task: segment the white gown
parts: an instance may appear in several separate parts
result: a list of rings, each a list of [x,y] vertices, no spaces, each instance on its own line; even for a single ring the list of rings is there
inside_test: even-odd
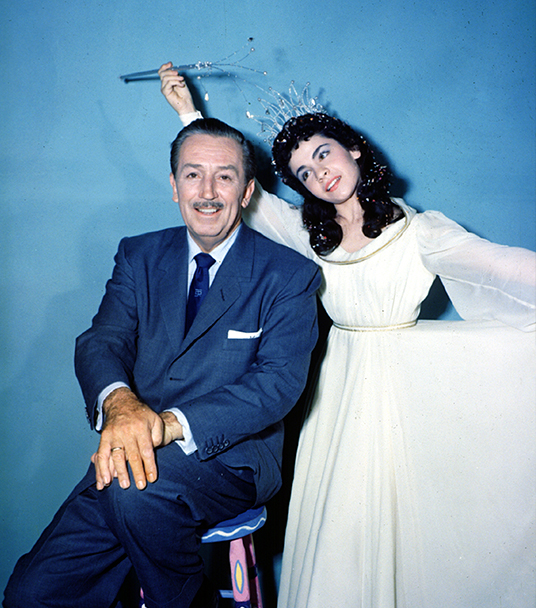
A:
[[[536,498],[536,344],[535,336],[536,258],[530,251],[493,244],[470,233],[438,212],[417,213],[398,200],[406,215],[360,251],[350,254],[339,248],[322,260],[312,252],[299,211],[259,187],[245,216],[247,223],[271,238],[292,247],[318,263],[324,276],[319,297],[333,322],[317,386],[300,438],[285,542],[278,608],[527,608],[536,606],[535,512]],[[463,321],[416,321],[423,298],[438,274]]]

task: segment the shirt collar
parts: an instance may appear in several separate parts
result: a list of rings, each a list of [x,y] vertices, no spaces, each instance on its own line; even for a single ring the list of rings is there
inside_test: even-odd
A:
[[[236,239],[241,228],[241,223],[234,231],[229,237],[228,237],[214,249],[209,253],[215,260],[217,265],[221,264],[230,249],[236,240]],[[189,263],[193,262],[196,255],[202,252],[202,250],[190,235],[189,231],[187,231],[187,236],[189,251]]]

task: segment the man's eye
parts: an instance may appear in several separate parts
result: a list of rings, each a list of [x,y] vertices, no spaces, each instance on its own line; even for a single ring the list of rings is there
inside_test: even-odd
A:
[[[230,181],[232,180],[232,176],[224,174],[220,176],[220,179],[224,181]]]
[[[197,177],[199,175],[195,172],[191,172],[186,175],[187,180],[188,179],[193,179]]]

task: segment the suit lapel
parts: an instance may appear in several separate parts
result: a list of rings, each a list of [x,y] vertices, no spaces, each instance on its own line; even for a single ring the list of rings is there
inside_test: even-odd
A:
[[[158,289],[158,298],[167,332],[174,349],[179,350],[184,337],[186,303],[187,299],[188,265],[188,247],[186,235],[186,228],[182,227],[162,257],[158,267],[161,277]]]
[[[217,320],[221,318],[240,296],[242,292],[241,283],[250,281],[252,275],[254,254],[254,245],[252,231],[242,223],[237,239],[227,254],[191,327],[181,346],[182,351],[207,331]]]

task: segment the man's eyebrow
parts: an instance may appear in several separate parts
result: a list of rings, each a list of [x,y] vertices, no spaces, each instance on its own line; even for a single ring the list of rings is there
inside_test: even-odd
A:
[[[221,166],[220,165],[219,170],[228,171],[232,171],[239,175],[239,171],[237,167],[236,166],[231,164],[232,165],[227,165]]]
[[[231,171],[238,175],[239,175],[239,171],[237,167],[232,164],[227,165],[223,165],[215,167],[217,171]],[[185,163],[181,168],[181,170],[194,168],[195,169],[202,169],[206,167],[203,163]]]

